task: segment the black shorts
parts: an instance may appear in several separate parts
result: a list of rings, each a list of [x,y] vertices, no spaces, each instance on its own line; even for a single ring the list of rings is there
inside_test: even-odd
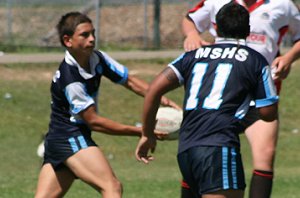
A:
[[[224,147],[199,146],[191,148],[177,156],[179,167],[183,176],[183,178],[187,183],[195,194],[198,197],[204,194],[210,193],[222,190],[234,189],[235,190],[244,190],[246,186],[243,166],[240,151],[234,148]]]
[[[44,160],[43,164],[50,163],[54,169],[55,170],[57,170],[65,166],[64,165],[63,162],[68,158],[80,150],[92,146],[97,146],[97,145],[92,139],[90,136],[86,136],[80,135],[78,136],[66,138],[52,139],[45,139],[45,147]]]

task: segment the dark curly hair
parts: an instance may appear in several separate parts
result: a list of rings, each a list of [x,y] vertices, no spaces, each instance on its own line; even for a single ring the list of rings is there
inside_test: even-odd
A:
[[[231,1],[231,2],[223,6],[218,12],[216,16],[217,32],[218,36],[227,38],[246,39],[250,32],[249,17],[249,12],[244,7],[233,1]]]
[[[82,23],[92,23],[92,20],[86,15],[79,12],[70,12],[62,16],[59,22],[56,27],[56,28],[58,32],[60,41],[63,46],[65,46],[63,39],[63,36],[66,35],[71,36],[73,35],[75,31],[77,26]]]

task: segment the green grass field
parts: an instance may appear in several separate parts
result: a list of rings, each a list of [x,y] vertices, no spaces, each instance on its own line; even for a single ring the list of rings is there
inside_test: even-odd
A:
[[[40,142],[42,134],[47,130],[50,110],[50,96],[49,89],[52,73],[56,70],[57,64],[18,64],[13,65],[0,65],[0,108],[1,112],[0,127],[0,198],[25,198],[33,197],[41,163],[41,159],[36,156],[36,147]],[[178,169],[176,160],[177,142],[173,141],[159,142],[155,154],[156,160],[147,166],[136,161],[133,154],[138,139],[131,137],[121,137],[104,135],[99,133],[94,133],[93,137],[109,158],[115,172],[124,185],[124,198],[170,198],[179,197],[180,181],[181,177]],[[299,89],[300,69],[300,62],[297,62],[288,79],[284,82],[280,105],[281,127],[276,160],[276,169],[273,192],[273,198],[279,198],[283,197],[294,198],[299,197],[300,191],[299,187],[300,179],[300,159],[299,155],[300,145],[300,118],[297,114],[300,110],[299,101],[300,93]],[[107,80],[103,80],[101,87],[101,97],[99,103],[101,115],[128,124],[134,124],[140,121],[143,99],[121,87],[113,84]],[[140,77],[150,81],[156,73],[160,71],[170,60],[159,60],[149,61],[121,61]],[[65,197],[73,198],[92,197],[99,196],[93,189],[80,181],[76,181],[69,192]],[[243,134],[241,136],[243,156],[248,185],[251,172],[251,157],[248,144]],[[180,103],[182,99],[182,89],[179,89],[167,96]],[[11,98],[6,99],[7,93],[11,94]]]

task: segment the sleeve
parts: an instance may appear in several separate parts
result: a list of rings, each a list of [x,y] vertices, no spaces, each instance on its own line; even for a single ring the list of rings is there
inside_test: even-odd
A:
[[[128,77],[128,69],[123,65],[118,62],[112,58],[107,54],[103,52],[100,53],[102,54],[104,63],[101,68],[102,69],[97,68],[97,71],[101,73],[106,77],[111,80],[111,81],[119,84],[123,84],[127,81]],[[99,71],[100,70],[102,71]]]
[[[179,81],[179,83],[181,86],[184,82],[184,78],[182,74],[182,69],[183,61],[185,54],[184,52],[183,54],[182,54],[173,61],[172,62],[168,64],[168,68],[169,66],[175,73]]]
[[[276,92],[276,88],[275,87],[274,82],[271,75],[271,70],[270,66],[267,65],[262,68],[261,73],[259,76],[257,90],[256,88],[255,96],[256,100],[255,101],[256,107],[258,108],[271,105],[277,102],[278,102],[279,97]]]
[[[187,17],[194,23],[196,27],[199,32],[203,32],[209,29],[210,27],[211,22],[211,18],[210,18],[212,10],[213,10],[211,5],[208,0],[203,0],[197,4],[196,7],[195,7],[188,12]]]
[[[289,0],[288,2],[289,6],[288,4],[289,22],[289,29],[290,31],[294,42],[300,40],[300,15],[299,10],[295,4],[291,1]]]
[[[81,83],[79,82],[75,82],[66,86],[65,90],[65,94],[68,101],[70,105],[70,109],[72,114],[77,114],[84,110],[88,107],[93,104],[95,104],[95,102],[93,98],[87,94],[85,86]]]

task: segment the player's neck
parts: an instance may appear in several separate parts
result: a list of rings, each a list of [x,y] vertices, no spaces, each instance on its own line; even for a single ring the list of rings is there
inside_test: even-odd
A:
[[[89,62],[90,58],[89,56],[72,56],[76,59],[77,63],[87,72],[90,73],[90,66]]]

